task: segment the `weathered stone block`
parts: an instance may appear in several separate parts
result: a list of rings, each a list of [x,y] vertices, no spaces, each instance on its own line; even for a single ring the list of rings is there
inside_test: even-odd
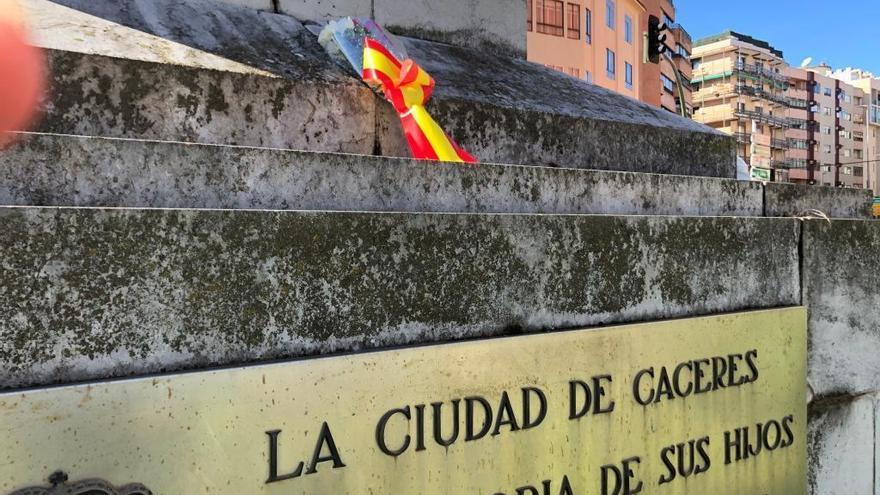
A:
[[[327,79],[338,80],[345,77],[328,58],[309,32],[294,18],[210,0],[21,0],[28,14],[29,26],[37,46],[58,50],[191,67],[251,73],[314,81]]]
[[[374,150],[375,130],[375,96],[366,88],[353,81],[326,81],[320,84],[301,79],[294,80],[261,75],[224,72],[59,51],[49,51],[49,63],[52,74],[52,90],[48,95],[45,116],[40,127],[43,132],[273,147],[369,154]]]
[[[880,257],[880,222],[867,220],[838,220],[829,222],[817,220],[805,221],[803,228],[803,260],[804,302],[810,308],[809,329],[810,348],[809,380],[817,396],[838,395],[851,395],[877,391],[880,380],[880,312],[880,272],[877,268],[877,261]]]
[[[355,17],[373,17],[373,4],[375,0],[278,0],[279,12],[289,15],[301,20],[318,21],[325,21],[331,19],[350,16]]]
[[[194,368],[348,350],[677,317],[795,304],[798,300],[797,221],[769,219],[513,215],[393,214],[209,210],[4,208],[0,212],[0,331],[0,387],[5,388]]]
[[[251,8],[272,12],[274,11],[273,0],[214,0],[222,3]]]
[[[417,38],[435,41],[484,50],[488,50],[497,55],[526,58],[526,0],[477,0],[468,2],[454,1],[408,0],[374,0],[375,20],[393,32]]]
[[[819,210],[830,218],[869,218],[871,214],[872,191],[864,189],[837,188],[794,184],[774,183],[765,183],[765,194],[766,216],[804,216],[809,209]]]
[[[762,209],[762,189],[758,183],[709,178],[486,164],[477,166],[365,156],[129,140],[34,134],[22,136],[24,141],[0,155],[0,205],[95,206],[376,211],[487,212],[520,213],[599,213],[665,215],[711,215],[760,216]]]
[[[811,407],[810,413],[808,455],[809,459],[808,490],[809,495],[854,494],[874,494],[875,435],[875,401],[872,397],[866,396],[846,401]]]

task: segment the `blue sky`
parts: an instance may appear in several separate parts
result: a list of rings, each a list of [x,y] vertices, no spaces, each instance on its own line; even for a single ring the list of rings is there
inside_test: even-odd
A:
[[[812,56],[815,64],[825,61],[835,68],[850,66],[867,69],[880,77],[880,0],[838,0],[830,1],[808,0],[735,0],[731,3],[714,0],[674,0],[677,21],[690,33],[694,40],[729,29],[767,41],[776,48],[783,51],[787,62],[792,65],[799,65],[804,58]],[[725,4],[729,6],[736,4],[736,9],[727,8],[722,14],[718,7]]]

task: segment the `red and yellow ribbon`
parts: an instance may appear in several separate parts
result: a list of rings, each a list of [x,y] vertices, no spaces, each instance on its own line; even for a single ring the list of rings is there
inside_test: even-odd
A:
[[[414,158],[456,162],[476,163],[478,161],[454,142],[427,112],[424,106],[430,97],[435,85],[434,80],[417,64],[410,59],[401,62],[378,41],[369,37],[365,39],[362,77],[368,83],[380,86],[387,100],[391,102],[400,117],[408,143]]]

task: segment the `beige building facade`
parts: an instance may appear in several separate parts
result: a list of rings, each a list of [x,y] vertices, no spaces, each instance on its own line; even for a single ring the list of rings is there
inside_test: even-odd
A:
[[[691,36],[674,21],[675,10],[671,0],[527,0],[527,56],[529,60],[656,106],[660,106],[672,112],[678,112],[680,103],[676,83],[675,70],[681,70],[685,83],[685,107],[691,109],[690,84],[690,62]],[[645,38],[650,14],[666,22],[669,27],[667,44],[674,63],[663,60],[659,65],[644,62]]]
[[[830,186],[880,189],[880,168],[873,159],[880,159],[880,80],[866,73],[852,69],[836,72],[826,65],[814,67],[793,68],[786,63],[781,52],[768,43],[736,32],[727,32],[697,41],[693,53],[694,119],[737,138],[739,155],[753,168],[770,175],[774,181],[811,183]]]
[[[694,119],[721,131],[736,136],[738,144],[737,154],[753,167],[768,170],[785,168],[787,146],[788,110],[793,103],[787,95],[788,79],[785,73],[786,66],[782,53],[767,43],[729,30],[719,35],[698,41],[692,55],[693,72],[692,81],[693,89]],[[799,101],[798,106],[804,106],[805,102]]]
[[[640,23],[645,14],[644,6],[636,0],[527,0],[527,41],[528,59],[617,92],[639,99],[640,95],[640,64],[642,56],[642,40],[639,31]]]

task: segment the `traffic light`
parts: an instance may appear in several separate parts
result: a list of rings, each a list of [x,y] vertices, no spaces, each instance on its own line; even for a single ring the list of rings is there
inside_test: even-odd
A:
[[[651,15],[648,20],[647,51],[647,60],[651,63],[656,64],[660,62],[660,57],[667,48],[665,42],[667,38],[667,33],[663,33],[670,28],[664,23],[662,23],[658,17]]]

